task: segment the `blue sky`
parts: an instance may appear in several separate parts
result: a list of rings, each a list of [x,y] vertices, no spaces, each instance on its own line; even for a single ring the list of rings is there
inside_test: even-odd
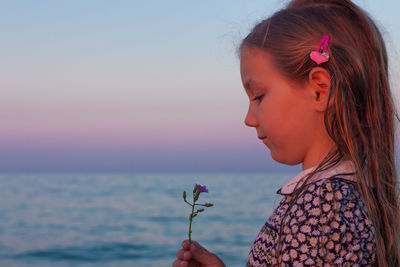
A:
[[[273,161],[267,149],[257,138],[255,130],[244,126],[244,117],[247,111],[248,100],[240,82],[239,63],[235,53],[236,46],[256,23],[280,8],[286,2],[276,1],[155,1],[39,1],[3,1],[0,13],[0,29],[2,33],[0,75],[2,95],[0,99],[0,121],[2,128],[0,135],[0,171],[169,171],[243,171],[300,170],[300,166],[286,166]],[[392,73],[396,73],[399,68],[397,61],[400,37],[399,1],[355,1],[385,27]],[[393,88],[397,101],[400,96],[397,78],[393,77]]]

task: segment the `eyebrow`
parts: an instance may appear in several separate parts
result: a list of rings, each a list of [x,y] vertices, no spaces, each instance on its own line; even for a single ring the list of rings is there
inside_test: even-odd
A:
[[[244,83],[245,90],[246,89],[252,92],[254,91],[251,89],[255,87],[253,86],[261,86],[262,88],[263,84],[252,79],[250,79]]]

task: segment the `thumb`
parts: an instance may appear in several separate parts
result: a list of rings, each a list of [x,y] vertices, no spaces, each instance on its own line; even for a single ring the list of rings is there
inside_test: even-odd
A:
[[[205,264],[210,264],[216,261],[216,255],[210,252],[195,241],[192,240],[190,250],[192,254],[192,259],[193,259],[200,263]]]

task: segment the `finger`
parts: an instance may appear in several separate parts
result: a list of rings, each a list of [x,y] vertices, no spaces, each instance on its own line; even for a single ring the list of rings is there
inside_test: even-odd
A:
[[[191,258],[192,257],[192,253],[189,251],[187,251],[182,249],[180,250],[176,253],[177,258],[180,260],[189,261]]]
[[[192,250],[198,248],[202,248],[207,251],[206,249],[202,247],[199,243],[193,240],[191,240],[191,245],[188,240],[184,240],[182,243],[182,248],[185,250]]]
[[[175,260],[173,263],[172,267],[188,267],[189,265],[189,263],[185,261]]]
[[[176,254],[177,259],[182,260],[183,260],[183,256],[184,250],[182,249],[180,250],[178,250]]]
[[[189,250],[190,249],[189,242],[188,240],[184,240],[182,243],[182,248],[185,250]]]
[[[189,261],[192,257],[192,253],[189,251],[185,251],[183,254],[183,258],[185,261]]]
[[[173,263],[172,267],[181,267],[180,264],[181,261],[179,260],[175,260]]]
[[[193,240],[191,242],[190,251],[201,250],[201,251],[208,252],[208,250],[202,246],[197,242]]]
[[[211,263],[210,260],[212,261],[214,255],[211,253],[206,249],[196,242],[194,241],[192,241],[190,252],[192,252],[192,259],[202,263]]]

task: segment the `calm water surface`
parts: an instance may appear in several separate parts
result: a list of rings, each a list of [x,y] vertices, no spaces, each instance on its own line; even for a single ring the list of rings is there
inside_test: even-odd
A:
[[[244,266],[253,241],[264,223],[282,198],[275,191],[297,173],[253,174],[198,174],[194,173],[166,174],[0,174],[0,266],[171,266],[183,239],[187,239],[190,207],[182,201],[182,192],[186,189],[190,198],[194,183],[206,184],[210,192],[201,194],[200,202],[212,202],[215,206],[207,209],[194,219],[192,238],[222,258],[227,266]]]

